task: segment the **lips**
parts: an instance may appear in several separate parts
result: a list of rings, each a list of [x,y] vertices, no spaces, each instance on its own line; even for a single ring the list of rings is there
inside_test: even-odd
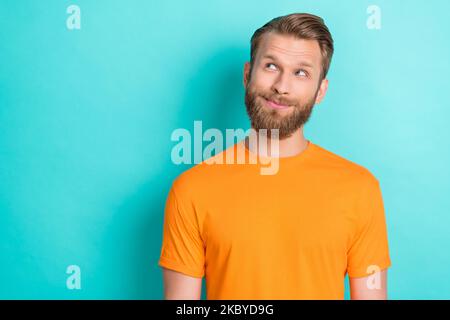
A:
[[[289,105],[280,104],[272,100],[265,98],[264,99],[268,105],[272,108],[277,109],[286,109],[290,107]]]

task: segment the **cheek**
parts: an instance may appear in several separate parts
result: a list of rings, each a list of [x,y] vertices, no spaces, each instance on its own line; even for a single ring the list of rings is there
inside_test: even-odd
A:
[[[252,86],[256,88],[260,91],[262,90],[266,91],[270,90],[270,89],[275,81],[275,75],[264,73],[263,71],[255,70],[251,78]]]
[[[293,89],[293,95],[303,100],[308,99],[314,96],[315,93],[317,88],[316,87],[313,83],[312,81],[300,81]]]

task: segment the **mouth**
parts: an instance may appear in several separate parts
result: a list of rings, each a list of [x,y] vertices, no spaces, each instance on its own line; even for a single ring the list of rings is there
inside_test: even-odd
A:
[[[287,109],[291,106],[289,105],[280,104],[272,100],[268,99],[264,97],[263,98],[268,106],[274,109]]]

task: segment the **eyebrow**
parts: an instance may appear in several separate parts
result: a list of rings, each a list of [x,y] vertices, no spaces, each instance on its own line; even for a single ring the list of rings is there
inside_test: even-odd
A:
[[[314,69],[314,67],[310,62],[306,61],[301,61],[296,65],[301,66],[308,67]],[[267,54],[263,56],[262,59],[270,59],[276,61],[278,61],[278,59],[274,56],[270,54]]]

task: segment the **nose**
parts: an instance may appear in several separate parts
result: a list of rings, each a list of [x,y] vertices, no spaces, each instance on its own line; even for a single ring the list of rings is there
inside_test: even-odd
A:
[[[286,95],[289,93],[290,89],[289,90],[290,82],[289,84],[290,81],[287,74],[280,72],[280,73],[273,84],[272,88],[274,92],[275,92],[280,95]]]

